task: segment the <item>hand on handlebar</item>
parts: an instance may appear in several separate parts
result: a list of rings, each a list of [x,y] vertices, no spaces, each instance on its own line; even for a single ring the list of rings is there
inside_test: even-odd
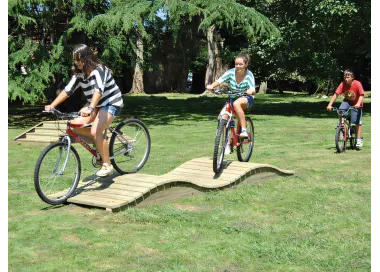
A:
[[[333,108],[332,106],[328,105],[327,108],[327,110],[331,111]]]
[[[207,84],[206,89],[213,92],[214,88],[213,89],[212,85],[208,85]]]
[[[254,90],[249,90],[245,93],[248,95],[255,95],[256,93],[256,91]]]
[[[86,117],[90,116],[92,112],[89,108],[85,107],[86,108],[82,108],[78,113],[79,116]]]
[[[46,105],[45,107],[45,111],[50,111],[55,110],[53,109],[55,108],[50,105]]]

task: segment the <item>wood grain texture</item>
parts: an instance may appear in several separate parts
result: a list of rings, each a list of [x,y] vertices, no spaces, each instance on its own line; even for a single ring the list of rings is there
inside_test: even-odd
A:
[[[232,187],[242,183],[249,183],[260,182],[280,176],[289,175],[294,175],[293,171],[280,169],[267,164],[249,163],[234,161],[228,161],[224,162],[221,172],[216,176],[212,169],[212,159],[208,158],[197,158],[184,163],[173,170],[161,176],[150,175],[137,173],[124,175],[115,174],[105,178],[99,178],[94,176],[88,177],[80,182],[74,196],[68,199],[68,202],[82,205],[104,208],[108,211],[115,212],[134,206],[139,207],[143,207],[147,205],[164,203],[177,200],[186,197],[199,194],[206,191],[223,189]]]

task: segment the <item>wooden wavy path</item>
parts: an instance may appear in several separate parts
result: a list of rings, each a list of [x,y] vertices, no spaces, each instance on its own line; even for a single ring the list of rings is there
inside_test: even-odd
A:
[[[155,203],[163,203],[176,200],[184,197],[198,194],[206,191],[226,188],[235,186],[241,183],[252,183],[286,175],[293,175],[295,172],[288,170],[283,170],[267,164],[249,163],[234,161],[226,161],[221,172],[217,175],[214,174],[212,168],[212,160],[209,158],[197,158],[184,163],[169,173],[159,176],[138,173],[134,174],[121,175],[115,174],[106,178],[99,178],[95,176],[88,177],[80,182],[74,196],[68,199],[68,202],[78,204],[103,208],[111,212],[119,211],[132,206],[143,206]]]

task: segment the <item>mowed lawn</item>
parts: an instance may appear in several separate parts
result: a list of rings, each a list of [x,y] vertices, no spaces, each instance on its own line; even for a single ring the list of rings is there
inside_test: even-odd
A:
[[[103,209],[74,205],[51,206],[41,201],[35,191],[33,181],[34,166],[39,155],[46,145],[26,144],[13,141],[15,137],[48,117],[41,113],[43,105],[8,105],[8,271],[371,271],[371,97],[366,97],[363,121],[364,146],[361,151],[351,150],[341,154],[336,153],[334,140],[337,114],[326,110],[329,100],[300,93],[287,92],[282,95],[276,93],[256,95],[254,107],[246,113],[253,118],[255,129],[255,145],[250,162],[269,164],[283,169],[296,171],[294,176],[276,178],[253,184],[242,184],[230,189],[209,192],[165,204],[150,205],[142,208],[130,208],[118,213],[108,213]],[[212,156],[218,113],[226,99],[222,97],[200,97],[188,94],[164,94],[160,95],[125,95],[122,115],[115,122],[131,117],[139,118],[148,126],[152,141],[151,154],[141,173],[161,175],[194,158]],[[89,154],[78,145],[82,162],[82,178],[95,173]],[[237,160],[236,151],[225,158]]]

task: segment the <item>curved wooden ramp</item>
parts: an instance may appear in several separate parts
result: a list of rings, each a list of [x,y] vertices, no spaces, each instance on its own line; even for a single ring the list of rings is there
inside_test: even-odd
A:
[[[108,211],[119,211],[131,206],[143,206],[155,203],[164,203],[200,193],[206,191],[231,187],[243,182],[250,183],[285,175],[293,175],[295,172],[288,170],[283,170],[267,164],[247,163],[235,161],[228,161],[224,162],[223,168],[219,174],[215,175],[212,169],[212,159],[206,158],[198,158],[189,161],[181,165],[169,173],[159,176],[138,173],[134,174],[121,175],[115,174],[106,178],[100,178],[93,176],[87,178],[80,182],[75,195],[67,200],[69,203],[73,203],[104,208]]]

